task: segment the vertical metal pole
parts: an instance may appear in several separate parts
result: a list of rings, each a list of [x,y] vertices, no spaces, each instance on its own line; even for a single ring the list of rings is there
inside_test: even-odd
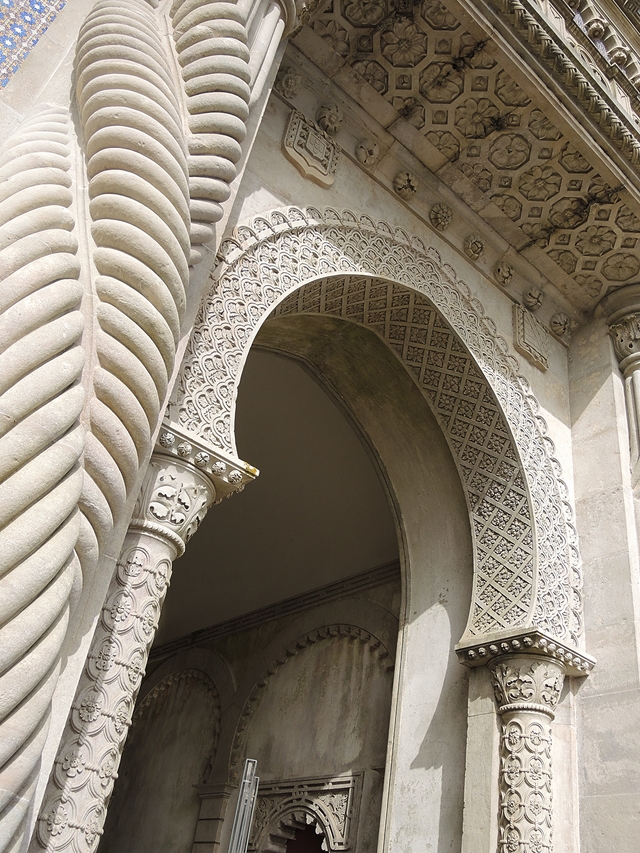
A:
[[[256,802],[259,783],[259,779],[256,775],[257,761],[253,759],[246,759],[231,834],[228,853],[246,853],[248,846]]]

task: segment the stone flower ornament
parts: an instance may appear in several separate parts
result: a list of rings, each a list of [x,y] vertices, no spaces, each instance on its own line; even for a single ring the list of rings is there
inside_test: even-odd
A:
[[[382,55],[395,66],[413,67],[425,56],[427,48],[427,36],[410,21],[399,21],[394,24],[392,28],[383,32],[381,37]]]

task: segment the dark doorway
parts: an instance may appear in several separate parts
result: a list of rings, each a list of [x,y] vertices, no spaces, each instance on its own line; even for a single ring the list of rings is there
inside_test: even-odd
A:
[[[315,825],[311,825],[303,829],[296,831],[295,837],[287,841],[286,849],[286,853],[324,853],[322,846],[324,839],[324,835],[316,833]]]

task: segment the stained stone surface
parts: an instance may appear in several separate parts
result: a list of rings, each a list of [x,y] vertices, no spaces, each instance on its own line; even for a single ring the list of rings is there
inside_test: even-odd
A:
[[[199,799],[194,786],[203,783],[215,756],[220,726],[219,698],[214,684],[202,670],[189,669],[169,677],[158,685],[137,708],[128,740],[126,758],[120,766],[118,789],[111,802],[104,838],[100,844],[100,853],[120,853],[125,850],[135,853],[171,853],[189,849],[198,819]]]

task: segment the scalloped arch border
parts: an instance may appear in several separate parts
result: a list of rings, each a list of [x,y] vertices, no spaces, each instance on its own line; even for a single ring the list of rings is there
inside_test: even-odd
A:
[[[242,367],[261,324],[288,295],[314,281],[336,275],[382,278],[423,295],[436,308],[473,360],[499,408],[526,485],[533,530],[535,561],[531,577],[526,579],[534,598],[527,618],[507,623],[499,619],[474,623],[474,605],[479,599],[483,577],[478,571],[478,538],[471,518],[474,537],[474,600],[465,637],[479,637],[506,629],[536,627],[563,641],[577,645],[582,629],[580,558],[567,490],[547,427],[526,379],[519,372],[518,363],[481,304],[451,266],[442,262],[439,252],[402,229],[347,210],[290,207],[261,215],[238,227],[221,244],[214,286],[203,304],[186,353],[170,415],[186,429],[234,453],[233,414]],[[469,488],[463,477],[463,486],[469,499]],[[442,419],[429,399],[441,426]]]

